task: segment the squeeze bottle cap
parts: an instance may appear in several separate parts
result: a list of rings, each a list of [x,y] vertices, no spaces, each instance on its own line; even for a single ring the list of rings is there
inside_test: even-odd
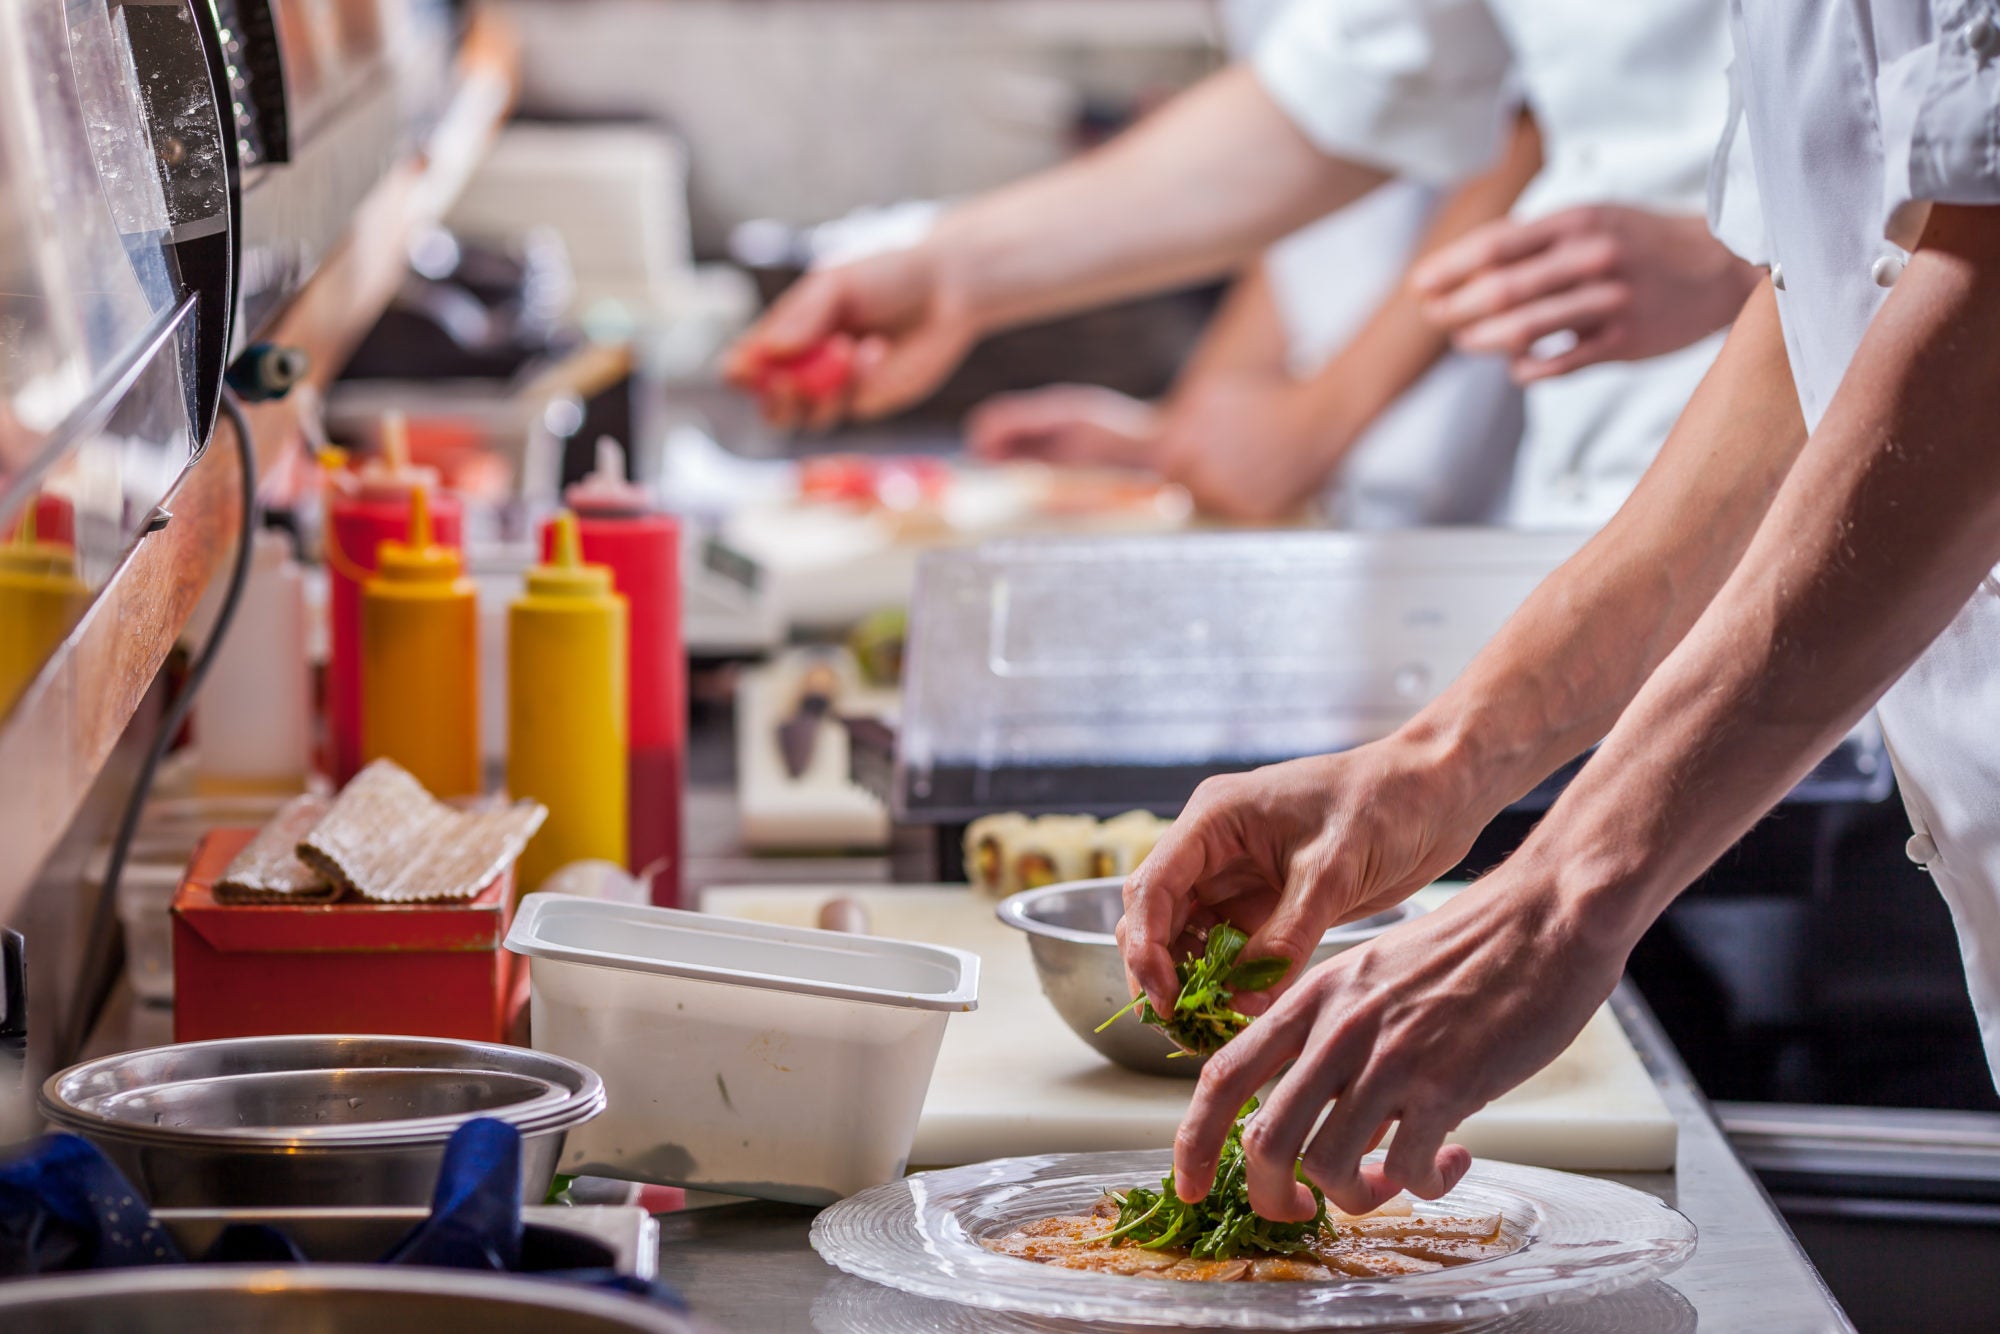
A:
[[[420,489],[436,487],[441,479],[436,469],[411,463],[406,420],[402,412],[384,413],[380,428],[381,455],[364,460],[354,473],[361,495],[368,499],[399,499]]]
[[[419,485],[410,492],[410,518],[407,541],[384,540],[380,545],[377,558],[379,577],[400,582],[447,582],[458,579],[462,572],[462,559],[456,550],[434,543],[427,488]]]
[[[573,511],[563,509],[552,520],[553,548],[549,561],[531,568],[526,575],[526,590],[530,596],[581,597],[601,598],[612,594],[612,574],[607,566],[583,563],[577,517]]]
[[[43,541],[38,538],[35,506],[30,504],[24,512],[11,541],[0,542],[0,572],[24,578],[45,577],[67,582],[75,577],[75,554],[69,546],[56,542]]]
[[[626,515],[645,513],[652,507],[646,489],[628,480],[625,451],[616,441],[604,435],[596,441],[595,465],[593,471],[566,489],[564,499],[571,509],[591,514]]]

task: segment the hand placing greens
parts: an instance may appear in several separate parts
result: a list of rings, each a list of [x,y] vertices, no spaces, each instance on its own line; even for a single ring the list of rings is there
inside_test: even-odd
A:
[[[1098,1026],[1099,1032],[1135,1009],[1141,1021],[1162,1030],[1185,1054],[1204,1057],[1213,1053],[1248,1026],[1251,1018],[1234,1010],[1229,1003],[1237,992],[1260,992],[1280,982],[1290,969],[1290,961],[1276,955],[1239,964],[1237,960],[1248,940],[1246,933],[1223,922],[1210,929],[1203,953],[1182,960],[1176,965],[1181,987],[1172,1015],[1162,1018],[1143,994]]]
[[[1119,1240],[1148,1249],[1187,1248],[1192,1258],[1228,1260],[1244,1254],[1292,1254],[1306,1249],[1324,1233],[1331,1235],[1324,1196],[1298,1168],[1298,1180],[1310,1188],[1317,1207],[1313,1219],[1303,1222],[1278,1222],[1259,1217],[1249,1205],[1241,1139],[1246,1118],[1259,1106],[1254,1097],[1242,1108],[1223,1146],[1212,1188],[1204,1199],[1192,1204],[1179,1200],[1172,1171],[1162,1180],[1160,1192],[1141,1187],[1113,1197],[1121,1206],[1117,1226],[1091,1241]]]

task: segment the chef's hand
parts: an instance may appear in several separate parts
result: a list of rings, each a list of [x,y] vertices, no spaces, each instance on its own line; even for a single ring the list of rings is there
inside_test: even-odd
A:
[[[1661,215],[1624,206],[1594,205],[1574,208],[1530,222],[1499,220],[1480,227],[1419,263],[1410,277],[1428,317],[1449,331],[1460,350],[1506,356],[1515,379],[1524,385],[1602,362],[1640,359],[1674,351],[1730,324],[1760,275],[1713,238],[1701,217]],[[1540,340],[1563,332],[1574,336],[1573,345],[1540,357],[1533,350]]]
[[[728,381],[757,396],[766,418],[777,426],[824,429],[847,417],[866,419],[887,415],[925,397],[951,373],[982,332],[967,298],[932,245],[921,244],[802,275],[730,350],[724,363]]]
[[[1426,738],[1401,733],[1350,751],[1288,762],[1204,781],[1159,843],[1124,885],[1124,913],[1117,932],[1129,979],[1162,1014],[1170,1012],[1178,991],[1174,960],[1193,949],[1197,932],[1222,920],[1250,933],[1242,958],[1280,956],[1302,964],[1328,928],[1385,910],[1431,882],[1461,859],[1492,813],[1473,792],[1465,764],[1450,762],[1444,748]],[[1271,1006],[1270,994],[1244,994],[1235,999],[1236,1008],[1253,1015]],[[1274,991],[1297,979],[1297,967]]]
[[[967,423],[968,442],[975,454],[992,459],[1029,458],[1070,466],[1108,466],[1146,469],[1184,487],[1202,513],[1238,521],[1265,521],[1291,517],[1311,498],[1329,471],[1328,450],[1337,429],[1313,401],[1311,388],[1281,373],[1218,370],[1183,384],[1161,408],[1098,386],[1065,385],[997,397],[974,411]]]
[[[1102,386],[1060,383],[1036,390],[996,395],[975,408],[966,420],[966,442],[973,455],[995,461],[1028,459],[1066,466],[1122,467],[1160,471],[1160,412],[1154,405]]]
[[[1632,941],[1597,927],[1550,874],[1523,873],[1511,862],[1431,913],[1311,969],[1262,1018],[1208,1060],[1175,1141],[1175,1180],[1183,1199],[1201,1199],[1210,1187],[1222,1144],[1238,1110],[1266,1081],[1284,1075],[1243,1133],[1249,1199],[1256,1212],[1280,1221],[1311,1218],[1314,1202],[1294,1176],[1295,1164],[1343,1211],[1368,1212],[1404,1189],[1429,1199],[1450,1191],[1470,1165],[1470,1153],[1443,1140],[1465,1117],[1543,1068],[1566,1048],[1615,986]],[[1396,1135],[1381,1163],[1360,1161],[1393,1121]]]

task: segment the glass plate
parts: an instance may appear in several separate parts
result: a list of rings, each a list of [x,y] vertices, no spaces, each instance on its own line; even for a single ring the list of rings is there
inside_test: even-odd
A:
[[[1184,1283],[1067,1270],[990,1252],[979,1243],[1041,1217],[1087,1211],[1106,1189],[1156,1183],[1170,1167],[1170,1152],[1157,1150],[1012,1158],[911,1176],[861,1193],[824,1210],[812,1225],[811,1242],[823,1259],[846,1272],[914,1295],[998,1311],[1099,1322],[1223,1329],[1304,1330],[1481,1320],[1582,1301],[1633,1286],[1676,1268],[1693,1253],[1697,1233],[1691,1221],[1650,1195],[1600,1179],[1503,1163],[1477,1162],[1455,1190],[1436,1203],[1418,1202],[1418,1213],[1498,1213],[1516,1249],[1506,1256],[1413,1276],[1326,1282]]]

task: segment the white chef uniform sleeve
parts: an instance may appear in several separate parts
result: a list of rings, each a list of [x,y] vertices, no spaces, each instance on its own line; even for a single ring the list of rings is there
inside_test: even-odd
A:
[[[1707,195],[1707,216],[1711,232],[1723,245],[1751,264],[1768,267],[1771,261],[1771,250],[1754,172],[1751,141],[1738,65],[1733,63],[1729,70],[1730,102],[1728,116],[1710,168]]]
[[[1972,205],[2000,203],[2000,0],[1928,0],[1934,38],[1880,69],[1876,80],[1884,146],[1886,238],[1908,250],[1917,244],[1932,202]]]
[[[1449,186],[1469,177],[1491,164],[1518,97],[1513,73],[1514,57],[1485,0],[1293,0],[1260,40],[1252,62],[1264,88],[1311,141],[1324,152],[1432,184]]]

